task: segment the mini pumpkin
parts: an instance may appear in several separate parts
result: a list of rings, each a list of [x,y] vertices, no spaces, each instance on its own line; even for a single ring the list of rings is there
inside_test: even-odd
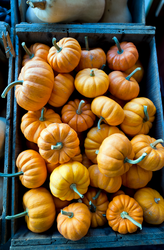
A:
[[[52,123],[60,123],[62,122],[59,115],[52,110],[53,109],[48,109],[44,107],[42,109],[35,111],[29,111],[24,115],[23,116],[21,120],[21,130],[24,135],[26,139],[32,142],[37,143],[37,141],[39,137],[42,130]]]
[[[89,98],[95,98],[95,97],[103,95],[108,89],[109,85],[109,80],[108,76],[103,70],[95,68],[87,68],[80,71],[76,74],[74,83],[75,85],[76,90],[82,95]]]
[[[155,138],[148,136],[150,135],[146,135],[140,134],[142,135],[137,135],[134,137],[133,137],[131,141],[135,155],[135,158],[140,157],[144,152],[148,154],[147,155],[143,160],[143,161],[138,163],[139,166],[144,169],[148,171],[157,171],[163,168],[164,164],[164,148],[162,144],[160,143],[163,143],[163,140],[161,139],[156,140]]]
[[[132,198],[127,195],[122,194],[113,198],[113,200],[109,203],[108,208],[106,212],[106,217],[108,221],[109,226],[112,227],[113,230],[122,234],[132,233],[136,231],[137,231],[138,226],[141,230],[142,229],[143,215],[143,211],[141,207],[136,200]]]
[[[90,181],[88,169],[79,162],[75,161],[70,161],[72,162],[65,163],[54,169],[50,176],[50,189],[52,193],[55,197],[57,197],[62,200],[67,200],[69,201],[73,199],[78,199],[79,197],[83,198],[83,194],[87,192]]]
[[[77,99],[73,100],[75,101],[70,101],[62,108],[61,113],[62,117],[61,118],[63,122],[68,124],[71,127],[77,132],[82,132],[93,126],[96,117],[92,112],[90,103],[86,103],[86,101]]]
[[[43,187],[40,187],[35,189],[31,189],[24,194],[23,197],[23,206],[25,210],[25,211],[19,214],[11,216],[6,216],[5,219],[13,219],[25,216],[25,220],[27,224],[28,229],[33,232],[36,233],[41,233],[47,231],[53,224],[55,219],[56,213],[55,206],[52,195],[51,194],[47,189]]]
[[[144,68],[140,60],[138,59],[136,63],[132,67],[125,71],[123,72],[129,75],[131,73],[137,68],[139,67],[142,69],[137,71],[133,74],[133,78],[139,83],[142,81],[144,74]]]
[[[110,47],[110,48],[107,52],[107,62],[110,69],[115,70],[123,71],[127,70],[133,66],[137,61],[139,57],[139,54],[137,49],[133,42],[126,42],[126,41],[119,43],[118,39],[115,37],[111,38],[113,39],[116,44],[116,45]]]
[[[83,203],[87,205],[91,213],[91,227],[95,228],[98,227],[105,225],[107,221],[106,216],[106,212],[109,203],[107,195],[102,191],[92,187],[89,187],[89,188],[83,199],[82,198]]]
[[[140,189],[135,193],[134,198],[139,204],[142,208],[143,209],[143,213],[144,219],[147,223],[155,225],[159,225],[159,224],[163,223],[164,219],[164,200],[162,196],[160,195],[158,191],[149,187],[145,187]]]
[[[48,124],[47,128],[43,129],[38,139],[37,143],[39,148],[39,152],[44,159],[50,163],[54,163],[55,164],[59,163],[62,164],[69,161],[72,158],[76,155],[79,149],[79,140],[76,131],[71,128],[68,124],[60,123],[53,123],[49,125]]]
[[[88,169],[92,164],[92,163],[88,157],[87,157],[85,153],[83,153],[82,156],[82,164]]]
[[[54,204],[55,202],[56,213],[60,213],[60,210],[64,208],[70,204],[70,201],[66,201],[66,200],[63,201],[58,198],[54,196],[53,195]]]
[[[90,227],[91,221],[91,214],[88,208],[85,204],[76,202],[78,203],[73,203],[61,210],[57,217],[57,227],[59,232],[67,239],[74,241],[80,240],[82,238],[86,235]]]
[[[155,118],[156,110],[156,108],[152,101],[150,99],[143,97],[138,97],[133,99],[127,103],[125,105],[123,108],[125,116],[123,121],[120,125],[120,126],[124,133],[128,134],[127,135],[132,137],[138,134],[148,134],[150,130],[152,127],[153,122]]]
[[[78,64],[80,60],[81,54],[81,47],[79,43],[76,39],[69,37],[63,37],[57,44],[56,42],[56,38],[53,38],[52,41],[53,46],[50,48],[49,53],[47,59],[49,63],[54,70],[59,73],[68,73],[74,70]]]

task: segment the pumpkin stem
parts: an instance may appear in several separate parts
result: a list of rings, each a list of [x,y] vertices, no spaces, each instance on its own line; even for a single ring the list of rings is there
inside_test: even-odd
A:
[[[157,144],[159,143],[163,143],[164,141],[161,139],[159,139],[150,144],[151,147],[155,149]]]
[[[27,208],[24,212],[17,214],[9,216],[6,216],[5,219],[9,220],[12,219],[10,220],[22,217],[28,215],[28,210]]]
[[[128,75],[125,79],[129,81],[132,76],[139,70],[141,70],[141,67],[138,67]]]
[[[120,54],[121,54],[125,51],[122,50],[118,40],[116,37],[111,38],[113,39],[116,44],[116,45],[118,49],[117,53]]]
[[[25,172],[21,171],[16,173],[10,174],[8,174],[0,173],[0,177],[15,177],[21,175],[25,174],[23,173]]]
[[[15,81],[11,83],[6,87],[1,95],[2,98],[5,98],[7,93],[8,93],[10,89],[16,85],[22,85],[23,84],[23,80],[19,80],[21,81]]]
[[[31,53],[31,52],[27,47],[25,43],[26,42],[22,42],[21,44],[27,54],[28,54],[31,60],[34,56],[35,55]]]
[[[90,74],[91,77],[95,76],[94,71],[92,68]]]
[[[46,8],[46,0],[37,0],[39,1],[35,0],[29,0],[25,2],[32,8],[36,8],[36,7],[43,10]]]
[[[91,206],[90,209],[90,211],[94,213],[95,211],[96,213],[96,206],[91,202],[93,201],[89,201],[89,205]]]
[[[45,107],[43,107],[41,111],[41,115],[39,119],[41,121],[45,121],[44,115]]]
[[[101,70],[105,70],[104,69],[106,65],[107,64],[103,64],[101,68]]]
[[[81,197],[79,198],[85,198],[83,197],[85,196],[80,193],[79,192],[76,187],[76,184],[74,183],[70,185],[70,188],[76,193]]]
[[[62,50],[62,48],[58,46],[56,42],[56,38],[53,38],[52,41],[53,46],[56,48],[58,53]]]
[[[103,217],[106,217],[106,214],[102,214]]]
[[[99,196],[101,192],[101,189],[99,189],[99,190],[95,196],[91,198],[94,200],[96,200]]]
[[[97,126],[99,130],[101,129],[100,124],[101,126],[101,123],[104,119],[101,115],[100,118],[98,121]]]
[[[142,225],[135,220],[131,217],[130,217],[126,211],[124,211],[120,214],[121,218],[130,220],[131,222],[140,228],[141,231],[142,229]]]
[[[99,150],[97,150],[96,149],[95,154],[98,154],[99,152]]]
[[[145,116],[143,120],[144,122],[149,121],[149,116],[147,110],[147,106],[144,105],[143,108],[144,106],[144,114]]]
[[[81,100],[78,106],[78,108],[76,112],[79,116],[82,112],[82,105],[86,102],[83,100]]]
[[[134,160],[129,159],[126,157],[124,161],[125,164],[127,162],[131,164],[136,164],[140,162],[141,161],[146,157],[147,153],[143,153],[138,159]]]
[[[88,38],[89,37],[85,36],[85,47],[87,51],[89,51],[89,47]]]
[[[74,215],[74,213],[72,212],[68,212],[61,209],[61,214],[64,215],[68,216],[68,218],[72,218]]]
[[[158,205],[158,203],[160,200],[160,198],[154,198],[154,200]]]
[[[63,148],[63,143],[61,142],[57,142],[56,145],[51,145],[51,149],[54,150],[59,150]]]

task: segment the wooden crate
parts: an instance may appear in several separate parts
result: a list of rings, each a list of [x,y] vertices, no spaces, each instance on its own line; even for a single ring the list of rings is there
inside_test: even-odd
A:
[[[132,23],[140,24],[146,25],[145,24],[145,0],[128,0],[128,7],[132,16]],[[18,8],[18,15],[19,17],[18,22],[26,22],[25,15],[26,15],[26,11],[29,5],[26,4],[26,1],[22,0],[17,0],[19,1],[13,0],[16,1],[15,4],[16,8],[14,9]],[[131,23],[127,23],[127,25],[130,25]],[[25,24],[29,25],[28,23]],[[41,23],[40,25],[42,25]]]
[[[11,173],[11,151],[12,129],[12,117],[13,111],[12,113],[13,95],[13,90],[8,93],[6,99],[1,100],[1,109],[4,102],[6,106],[6,128],[5,145],[4,166],[3,172],[6,173]],[[3,183],[3,208],[2,215],[0,215],[0,249],[2,244],[6,243],[9,238],[10,238],[11,232],[10,227],[11,229],[11,224],[10,222],[5,220],[5,216],[9,213],[10,213],[11,197],[11,179],[5,177]],[[0,44],[2,49],[4,49],[2,38],[2,31],[6,37],[6,32],[9,32],[12,43],[13,41],[14,33],[12,28],[10,28],[8,24],[4,22],[0,22]],[[7,62],[6,64],[5,60],[4,62],[8,68],[8,78],[6,84],[6,85],[13,81],[14,65],[14,61],[12,56],[10,53],[9,59],[5,59],[6,57],[3,59],[8,61]]]
[[[40,26],[33,24],[30,30],[23,24],[18,24],[16,27],[16,50],[15,73],[15,80],[17,80],[21,67],[21,63],[24,52],[21,46],[21,42],[25,41],[29,45],[35,42],[42,42],[51,46],[51,41],[54,36],[58,40],[68,36],[76,38],[83,48],[84,44],[84,36],[87,35],[89,39],[90,47],[101,46],[106,52],[113,43],[112,37],[116,36],[119,41],[131,41],[136,45],[139,51],[140,59],[143,64],[145,71],[144,77],[140,85],[140,96],[145,96],[151,99],[154,103],[157,109],[156,119],[155,120],[150,135],[156,138],[160,138],[164,139],[164,132],[163,111],[160,88],[157,60],[155,38],[155,28],[146,26],[146,27],[140,25],[136,28],[130,29],[129,26],[121,25],[114,25],[109,29],[104,27],[103,31],[99,26],[92,27],[94,26],[79,25],[79,27],[68,24],[66,29],[63,25],[46,25],[44,29],[40,29]],[[31,250],[32,248],[43,249],[74,249],[101,248],[127,246],[141,246],[149,245],[164,244],[164,224],[157,226],[152,226],[144,223],[143,230],[132,234],[123,235],[116,233],[107,225],[104,228],[90,229],[87,235],[76,243],[66,239],[58,233],[55,225],[45,233],[37,234],[30,232],[27,228],[23,218],[21,218],[11,222],[11,250],[27,249]],[[12,172],[16,172],[15,160],[19,153],[25,149],[24,137],[20,130],[21,117],[26,111],[19,107],[14,98],[13,133],[12,169]],[[22,199],[23,193],[28,190],[23,187],[17,178],[13,178],[12,187],[12,195],[11,214],[15,214],[23,211],[22,204]],[[151,187],[155,188],[164,196],[164,168],[162,170],[155,172],[151,183]]]

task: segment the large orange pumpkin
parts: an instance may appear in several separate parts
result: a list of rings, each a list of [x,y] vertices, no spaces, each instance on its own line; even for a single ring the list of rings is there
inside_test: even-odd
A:
[[[138,226],[141,230],[142,229],[143,215],[143,211],[141,207],[136,200],[132,198],[127,195],[121,194],[122,195],[115,196],[111,202],[109,203],[108,208],[106,212],[106,217],[108,221],[109,226],[112,227],[113,230],[118,232],[122,234],[132,233],[136,231],[137,231]]]
[[[47,128],[43,129],[38,139],[37,143],[39,148],[39,152],[43,158],[47,161],[51,163],[57,164],[58,163],[62,164],[69,161],[72,158],[76,155],[79,149],[79,140],[76,131],[71,128],[68,124],[60,123],[53,123],[49,125],[48,124]]]
[[[77,132],[82,132],[93,126],[96,116],[92,113],[90,103],[86,103],[86,101],[77,99],[73,100],[75,101],[70,101],[62,108],[61,113],[62,117],[61,118],[63,122],[68,124],[71,127]]]
[[[47,59],[49,63],[54,70],[59,73],[68,73],[74,70],[75,68],[78,64],[80,60],[81,54],[81,47],[79,43],[76,39],[69,37],[63,37],[57,44],[55,38],[52,39],[53,46],[50,48],[49,53]]]
[[[112,37],[115,42],[117,44],[111,47],[110,48],[107,53],[107,61],[109,68],[113,70],[117,70],[124,71],[130,68],[137,62],[139,55],[138,51],[135,45],[131,42],[126,42],[126,41],[119,43],[118,39],[116,37]]]
[[[91,221],[91,214],[88,208],[85,204],[76,202],[78,203],[73,203],[61,210],[57,217],[57,226],[58,230],[65,238],[70,240],[75,241],[79,240],[86,235],[90,227]]]
[[[142,188],[137,191],[134,196],[134,199],[139,203],[143,210],[143,213],[144,219],[147,223],[155,225],[159,225],[159,224],[163,223],[164,219],[164,201],[163,197],[159,194],[159,192],[154,189],[147,187],[143,188]]]

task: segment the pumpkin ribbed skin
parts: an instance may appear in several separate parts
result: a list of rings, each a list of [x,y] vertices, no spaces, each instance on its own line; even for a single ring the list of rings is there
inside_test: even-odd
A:
[[[22,69],[20,74],[18,80],[23,80],[23,85],[17,85],[16,87],[15,94],[18,105],[22,107],[24,109],[30,111],[35,111],[40,109],[47,104],[48,101],[50,97],[52,91],[54,80],[54,76],[53,71],[49,64],[43,61],[37,60],[39,61],[31,61],[27,62],[25,66]]]
[[[120,99],[123,100],[127,101],[137,97],[139,94],[140,88],[138,83],[132,76],[129,81],[125,78],[129,75],[123,72],[119,71],[112,71],[109,75],[109,90],[112,95],[115,96]]]
[[[18,169],[19,173],[21,171],[23,171],[23,175],[20,175],[19,178],[22,184],[23,185],[28,188],[36,188],[41,186],[45,181],[47,177],[47,172],[46,165],[44,160],[40,155],[39,153],[33,150],[25,150],[19,154],[16,160],[16,165]]]
[[[99,152],[97,156],[98,167],[100,172],[105,175],[109,177],[113,177],[121,175],[128,171],[132,164],[125,162],[125,158],[132,159],[134,158],[134,153],[131,142],[129,140],[126,136],[121,134],[122,133],[116,133],[114,134],[109,136],[105,139],[103,141],[99,149]]]
[[[97,128],[99,127],[95,127],[91,128],[87,134],[87,135],[84,142],[85,152],[86,156],[94,163],[97,163],[97,155],[96,151],[99,150],[100,145],[101,145],[104,139],[111,135],[115,133],[119,133],[124,134],[119,128],[112,126],[110,126],[106,124],[101,124],[100,129]]]
[[[31,59],[30,56],[27,54],[26,53],[23,57],[22,64],[23,67],[29,60],[42,60],[46,62],[47,62],[47,58],[49,51],[50,47],[44,44],[40,43],[34,43],[36,44],[32,44],[29,49],[29,51],[34,55]]]
[[[99,117],[103,117],[108,124],[112,126],[116,126],[122,123],[124,119],[124,112],[121,106],[113,100],[105,96],[99,96],[94,99],[91,104],[91,109],[93,113]]]
[[[73,161],[74,162],[70,162],[63,164],[56,168],[54,170],[51,174],[50,179],[50,189],[52,193],[54,196],[59,198],[62,200],[67,200],[69,201],[73,199],[78,199],[79,195],[70,188],[71,184],[76,184],[76,187],[78,191],[82,194],[86,193],[88,189],[90,182],[88,169],[79,162]]]
[[[107,195],[102,190],[101,192],[98,196],[98,198],[94,199],[93,199],[96,195],[98,191],[99,190],[92,187],[89,187],[89,188],[86,194],[85,193],[83,200],[82,198],[83,203],[87,205],[91,213],[91,227],[95,228],[98,227],[105,225],[107,221],[106,217],[104,216],[108,207],[109,202],[108,199]],[[96,209],[89,204],[90,200],[96,207]]]
[[[127,212],[129,216],[139,223],[142,224],[143,220],[143,211],[140,205],[132,198],[127,195],[122,194],[113,198],[113,199],[109,204],[106,214],[106,217],[108,221],[109,226],[112,227],[113,230],[118,232],[122,234],[132,233],[136,231],[138,227],[130,221],[131,220],[121,218],[121,214],[123,211]]]
[[[74,79],[72,75],[68,74],[59,74],[55,77],[54,82],[54,83],[52,91],[50,98],[48,102],[51,106],[56,107],[60,107],[64,105],[67,101],[73,92],[75,88],[74,85]]]
[[[62,164],[69,161],[72,158],[76,155],[79,149],[79,140],[77,134],[68,124],[60,123],[52,123],[54,124],[50,124],[47,128],[43,129],[39,136],[38,141],[37,143],[39,148],[39,152],[43,158],[47,161],[51,163],[57,164],[58,163]],[[59,143],[63,144],[61,145],[63,146],[59,149],[52,149],[50,148],[54,145],[55,146]]]
[[[151,100],[147,98],[141,97],[137,97],[130,101],[131,102],[126,103],[123,109],[124,111],[125,117],[123,121],[120,126],[121,128],[124,132],[125,133],[130,136],[134,136],[138,134],[148,134],[152,126],[152,124],[155,118],[156,108]],[[144,106],[148,108],[147,109],[148,117],[146,117],[144,110]]]
[[[96,117],[92,112],[91,109],[91,105],[88,103],[83,103],[81,108],[80,113],[78,113],[78,109],[80,102],[80,100],[76,99],[74,101],[70,101],[62,108],[61,113],[62,117],[61,118],[64,123],[66,123],[76,131],[78,132],[82,132],[93,126],[94,121]]]
[[[24,135],[26,139],[32,142],[37,143],[37,141],[39,137],[42,130],[52,123],[60,123],[62,122],[59,115],[52,110],[53,109],[48,109],[44,108],[43,111],[43,116],[41,116],[42,109],[35,111],[29,111],[22,117],[21,122],[21,130]]]
[[[108,177],[107,176],[102,174],[99,170],[98,165],[94,164],[95,165],[91,165],[88,169],[90,177],[90,185],[93,187],[99,188],[104,190],[109,193],[113,193],[119,190],[122,184],[122,181],[121,176],[117,176],[112,178]]]
[[[28,215],[24,217],[27,224],[28,229],[35,233],[41,233],[47,231],[53,224],[55,219],[56,213],[54,201],[52,196],[48,190],[42,187],[38,187],[40,188],[32,189],[30,190],[25,193],[23,197],[23,203],[24,209],[28,209]]]
[[[59,52],[53,45],[50,49],[49,52],[47,59],[49,63],[54,70],[59,73],[68,73],[74,70],[77,65],[78,65],[81,55],[81,47],[77,40],[73,38],[69,37],[64,37],[58,42],[57,43],[58,46],[63,49]]]
[[[103,95],[108,89],[109,85],[109,79],[107,74],[102,70],[95,68],[89,69],[91,68],[86,68],[88,69],[84,69],[78,72],[75,78],[75,80],[74,82],[76,90],[82,95],[89,98],[92,98]]]
[[[82,164],[88,169],[92,164],[92,163],[88,157],[87,157],[85,153],[83,153],[82,156]]]
[[[144,219],[147,223],[155,225],[159,225],[159,224],[163,223],[164,219],[164,201],[163,197],[159,194],[159,192],[154,189],[147,187],[140,189],[135,193],[134,198],[140,205],[142,207]]]
[[[156,141],[156,139],[151,137],[148,135],[144,135],[140,134],[142,135],[137,135],[134,137],[133,137],[131,141],[135,155],[135,158],[139,157],[143,152],[147,153],[147,155],[142,161],[137,164],[142,168],[148,171],[157,171],[163,168],[164,164],[164,148],[161,143],[159,143],[154,147],[150,145]]]
[[[67,217],[67,216],[60,213],[58,214],[57,219],[57,227],[59,232],[67,239],[74,241],[79,240],[86,235],[90,227],[91,221],[91,216],[90,212],[88,208],[85,204],[81,203],[73,203],[63,209],[64,211],[73,213],[73,217],[71,218]]]
[[[124,71],[130,68],[135,64],[138,59],[139,56],[138,51],[135,45],[131,42],[122,42],[121,41],[120,46],[123,51],[124,52],[120,54],[119,55],[117,46],[115,45],[111,47],[110,48],[107,53],[107,61],[109,68],[113,70],[117,70]]]
[[[135,164],[130,167],[130,168],[126,173],[121,176],[122,178],[122,184],[128,188],[137,189],[145,187],[152,178],[153,173],[150,171],[145,170],[138,165],[136,164]]]

